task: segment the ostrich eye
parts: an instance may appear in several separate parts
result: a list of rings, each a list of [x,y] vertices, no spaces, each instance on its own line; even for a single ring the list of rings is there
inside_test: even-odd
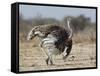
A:
[[[44,31],[42,34],[45,35]]]

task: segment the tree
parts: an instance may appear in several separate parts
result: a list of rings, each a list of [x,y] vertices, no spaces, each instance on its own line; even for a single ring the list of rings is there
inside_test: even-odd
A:
[[[71,17],[73,16],[64,17],[63,22],[66,26],[67,25],[67,21],[68,17],[70,17],[71,19],[71,23],[70,24],[72,27],[74,32],[83,31],[85,28],[86,27],[91,25],[91,21],[90,18],[83,16],[85,15],[81,15],[77,17]]]

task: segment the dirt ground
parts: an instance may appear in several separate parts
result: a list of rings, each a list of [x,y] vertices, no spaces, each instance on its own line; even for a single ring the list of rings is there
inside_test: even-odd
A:
[[[96,44],[94,43],[82,43],[74,44],[72,48],[71,52],[69,56],[66,60],[65,62],[62,58],[62,55],[53,56],[54,60],[54,64],[56,65],[46,65],[45,59],[46,61],[47,55],[46,56],[45,52],[41,51],[41,49],[39,48],[37,44],[38,41],[34,41],[32,42],[20,42],[19,59],[19,70],[22,71],[27,71],[42,70],[57,69],[64,69],[77,68],[81,68],[92,67],[96,67]]]

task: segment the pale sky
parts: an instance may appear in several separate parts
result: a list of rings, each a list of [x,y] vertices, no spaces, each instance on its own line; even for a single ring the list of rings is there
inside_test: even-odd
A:
[[[33,18],[37,16],[37,14],[41,14],[43,18],[44,17],[49,18],[54,18],[60,20],[64,17],[67,16],[76,16],[74,17],[81,15],[82,13],[85,17],[89,17],[93,23],[94,22],[96,21],[96,9],[91,8],[93,9],[89,8],[80,8],[74,7],[76,8],[72,7],[61,7],[47,6],[43,6],[29,5],[20,5],[19,9],[21,14],[22,14],[25,19],[29,19]]]

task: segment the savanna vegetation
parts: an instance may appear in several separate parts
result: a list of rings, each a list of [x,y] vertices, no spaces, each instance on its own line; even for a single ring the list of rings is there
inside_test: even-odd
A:
[[[79,68],[96,67],[96,35],[96,23],[91,21],[91,19],[82,15],[75,17],[71,16],[67,16],[62,19],[63,20],[58,20],[54,18],[45,18],[41,16],[43,15],[38,15],[32,19],[26,20],[24,18],[21,14],[20,16],[19,22],[20,40],[19,45],[20,49],[19,54],[19,70],[22,71],[28,71],[41,70],[58,69],[62,69]],[[63,27],[67,29],[67,18],[70,17],[72,19],[70,24],[72,29],[73,29],[73,44],[72,49],[70,54],[66,60],[66,62],[64,62],[61,55],[57,56],[54,57],[55,63],[56,65],[51,66],[47,66],[45,61],[47,57],[47,55],[41,49],[38,45],[40,41],[37,37],[35,39],[28,41],[26,39],[27,35],[31,29],[35,26],[40,26],[46,24],[58,24],[58,25]]]
[[[80,15],[76,17],[71,16],[67,16],[62,19],[63,20],[59,20],[52,18],[45,18],[41,16],[43,15],[38,15],[32,19],[26,20],[24,19],[22,15],[20,15],[20,20],[19,18],[20,22],[20,26],[19,24],[20,29],[20,33],[21,39],[19,40],[24,41],[26,40],[26,37],[31,28],[35,26],[40,26],[46,24],[56,24],[54,23],[58,24],[58,25],[63,27],[67,29],[67,18],[70,17],[71,19],[71,24],[70,22],[71,27],[73,30],[73,39],[74,43],[80,43],[85,41],[88,42],[95,42],[96,38],[96,23],[91,21],[92,20],[88,17],[83,16],[85,15]]]

